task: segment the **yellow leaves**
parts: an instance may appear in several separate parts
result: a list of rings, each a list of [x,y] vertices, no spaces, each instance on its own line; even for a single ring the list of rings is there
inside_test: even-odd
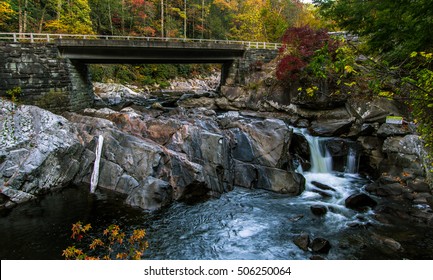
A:
[[[392,98],[394,95],[394,93],[389,91],[382,91],[377,94],[381,97]]]
[[[356,81],[353,81],[349,83],[346,82],[343,84],[349,87],[352,87],[356,85],[357,84]]]
[[[105,245],[104,242],[103,243],[101,239],[94,239],[90,245],[89,246],[90,249],[93,250],[98,246],[102,246],[101,247]]]
[[[78,222],[72,225],[72,230],[71,228],[72,233],[71,238],[73,239],[77,239],[78,241],[82,239],[84,233],[85,233],[91,229],[91,225],[89,224],[83,225],[81,221]]]
[[[317,86],[313,86],[308,88],[307,87],[306,92],[307,96],[312,97],[313,97],[318,90],[318,87]]]
[[[96,238],[92,240],[89,246],[89,250],[96,254],[101,254],[102,258],[107,260],[111,259],[114,251],[117,251],[115,258],[118,259],[140,259],[143,253],[148,247],[148,243],[145,239],[146,233],[144,229],[135,229],[126,241],[125,240],[126,235],[119,226],[114,224],[107,227],[103,232],[103,238]],[[86,254],[83,250],[78,249],[74,246],[71,246],[64,250],[62,254],[65,258],[65,259],[88,260],[100,259],[98,255],[94,255],[94,256]],[[91,228],[90,224],[83,225],[82,222],[78,222],[72,225],[72,238],[80,242],[83,237]]]
[[[9,20],[16,12],[13,10],[12,9],[10,3],[7,2],[9,1],[0,1],[0,26],[4,25],[8,19]]]
[[[428,61],[433,59],[433,53],[421,52],[413,52],[410,54],[410,58],[413,58],[418,56],[418,55],[424,58]]]
[[[119,253],[116,255],[116,259],[126,259],[128,256],[128,254],[124,252],[123,253]]]
[[[237,0],[214,0],[213,3],[214,5],[218,6],[221,10],[236,11],[238,10],[238,6],[239,4]]]
[[[346,65],[344,68],[346,73],[349,73],[356,72],[352,66],[350,65]]]
[[[62,256],[66,258],[65,259],[69,260],[74,259],[84,259],[85,255],[81,249],[78,249],[74,246],[69,246],[69,247],[64,250],[63,249]]]
[[[146,233],[144,229],[137,229],[133,231],[133,233],[130,238],[130,243],[132,243],[136,241],[142,240],[145,237]]]

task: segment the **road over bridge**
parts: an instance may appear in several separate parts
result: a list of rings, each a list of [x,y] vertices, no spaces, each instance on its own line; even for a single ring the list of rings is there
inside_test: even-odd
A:
[[[225,83],[227,78],[231,75],[233,81],[241,82],[243,76],[253,63],[266,62],[275,57],[280,46],[276,43],[173,38],[91,35],[12,33],[0,33],[0,77],[2,81],[0,85],[0,95],[5,95],[7,90],[17,87],[21,87],[22,93],[21,100],[31,104],[43,105],[43,96],[59,95],[62,104],[68,104],[65,109],[76,110],[89,106],[93,99],[93,92],[87,64],[174,64],[209,63],[222,65],[221,84]],[[60,104],[52,104],[58,108]]]

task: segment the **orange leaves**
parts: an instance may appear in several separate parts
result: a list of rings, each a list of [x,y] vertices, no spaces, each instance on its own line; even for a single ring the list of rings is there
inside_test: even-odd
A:
[[[66,260],[77,259],[84,259],[85,257],[85,255],[81,249],[78,249],[74,246],[70,246],[64,250],[63,251],[62,256],[64,256]]]
[[[144,229],[136,229],[130,234],[128,238],[118,225],[113,224],[107,227],[102,233],[102,237],[92,239],[89,246],[89,252],[84,252],[84,250],[76,248],[75,245],[70,246],[63,251],[62,256],[69,260],[71,259],[82,260],[96,260],[101,258],[107,260],[114,259],[140,259],[143,253],[148,247],[148,242],[144,240],[146,233]],[[90,224],[83,225],[82,222],[78,222],[72,225],[72,233],[71,238],[81,243],[83,239],[87,235],[91,228]]]
[[[122,244],[125,236],[125,233],[123,233],[120,231],[120,227],[117,225],[111,225],[103,232],[104,236],[108,236],[108,240],[109,240],[111,245],[117,242],[117,243]]]
[[[72,233],[71,238],[79,241],[83,238],[83,234],[90,230],[91,229],[91,225],[89,224],[87,224],[83,226],[82,222],[78,222],[72,225]]]
[[[101,247],[105,245],[104,242],[103,243],[101,239],[94,239],[90,245],[89,246],[90,249],[93,250],[98,246],[102,246]]]

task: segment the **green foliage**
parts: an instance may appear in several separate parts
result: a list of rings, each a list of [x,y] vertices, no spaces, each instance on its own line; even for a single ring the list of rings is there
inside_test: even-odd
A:
[[[433,44],[433,29],[431,28],[433,19],[432,10],[433,4],[433,0],[419,0],[415,1],[399,0],[364,1],[342,0],[316,0],[315,2],[319,4],[322,14],[329,18],[334,20],[342,29],[362,36],[367,42],[368,48],[371,53],[385,55],[389,61],[401,61],[407,58],[412,51],[423,51],[432,48]]]
[[[15,87],[11,89],[6,91],[6,93],[9,97],[10,96],[11,101],[15,103],[18,101],[18,97],[22,92],[22,91],[21,87]]]
[[[410,99],[409,105],[411,106],[415,120],[418,124],[418,130],[426,144],[431,150],[433,146],[433,65],[433,53],[419,52],[420,53],[414,52],[410,55],[412,60],[408,63],[409,67],[416,65],[416,67],[412,68],[408,73],[408,75],[403,78],[403,84],[409,85]],[[416,60],[415,64],[412,63]]]
[[[216,66],[212,65],[179,64],[172,65],[171,64],[145,64],[141,65],[90,65],[90,71],[92,76],[92,80],[98,82],[112,82],[130,84],[138,86],[148,86],[159,85],[160,88],[165,88],[169,86],[168,80],[180,77],[185,78],[189,78],[208,73]]]
[[[36,101],[36,105],[42,108],[50,109],[55,108],[64,108],[68,103],[69,105],[69,97],[67,93],[63,91],[57,90],[53,90],[43,95]]]
[[[84,239],[90,239],[90,244],[88,250],[80,249],[73,245],[68,247],[63,251],[62,256],[69,260],[73,259],[78,260],[94,260],[102,258],[107,260],[114,259],[128,259],[139,260],[144,252],[148,247],[148,242],[144,239],[146,234],[145,229],[137,229],[130,233],[128,238],[127,234],[122,231],[118,225],[111,225],[104,230],[101,238],[93,238],[89,236],[89,231],[92,229],[90,224],[83,225],[80,221],[72,225],[72,233],[71,238],[75,240],[78,244]],[[117,254],[113,253],[115,249],[118,253]]]

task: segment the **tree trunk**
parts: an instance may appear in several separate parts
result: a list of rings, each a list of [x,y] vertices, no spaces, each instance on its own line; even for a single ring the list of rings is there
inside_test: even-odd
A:
[[[165,1],[161,0],[161,37],[164,37],[164,2]]]
[[[184,14],[185,12],[184,19],[184,38],[187,38],[187,0],[184,0]]]

